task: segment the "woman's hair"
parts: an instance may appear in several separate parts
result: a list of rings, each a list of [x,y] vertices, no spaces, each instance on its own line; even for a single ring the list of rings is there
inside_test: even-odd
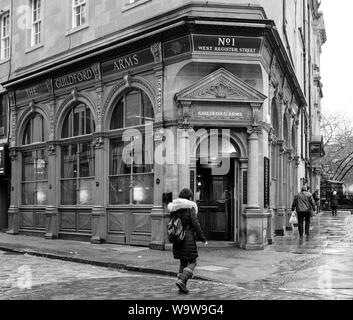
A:
[[[191,190],[187,188],[185,188],[181,190],[179,194],[179,198],[181,198],[189,200],[193,197],[193,194]]]

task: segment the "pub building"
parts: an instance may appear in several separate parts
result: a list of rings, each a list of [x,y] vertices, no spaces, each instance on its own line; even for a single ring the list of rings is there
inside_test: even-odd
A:
[[[9,234],[37,235],[49,239],[57,238],[142,246],[163,251],[167,246],[166,227],[170,217],[165,205],[179,194],[181,188],[188,187],[194,192],[199,208],[198,216],[208,241],[228,241],[244,249],[262,249],[288,225],[289,204],[303,176],[298,153],[303,122],[308,116],[306,100],[274,24],[259,6],[250,8],[252,19],[231,19],[232,15],[236,16],[236,7],[229,6],[229,18],[222,17],[216,10],[206,15],[196,16],[196,7],[191,6],[182,14],[166,13],[162,23],[121,39],[117,42],[55,65],[39,67],[36,72],[15,77],[3,84],[9,93],[10,113],[11,201],[8,212]],[[192,149],[188,144],[191,132],[203,132],[221,142],[222,129],[227,132],[228,146],[207,162],[201,160],[200,137]],[[167,132],[174,146],[174,163],[155,161],[154,150],[163,147]],[[140,147],[133,147],[134,157],[142,158],[142,163],[124,161],[124,148],[135,142]],[[214,169],[221,165],[223,155],[229,159],[230,164],[228,172],[216,174]],[[126,128],[141,133],[139,138],[125,139]],[[153,130],[146,129],[152,123]]]

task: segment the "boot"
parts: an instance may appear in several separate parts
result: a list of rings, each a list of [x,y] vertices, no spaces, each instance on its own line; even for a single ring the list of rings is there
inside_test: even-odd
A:
[[[179,279],[176,283],[176,284],[181,292],[186,294],[190,292],[189,291],[186,286],[187,285],[187,281],[192,277],[193,273],[193,271],[192,270],[188,268],[184,268],[183,273],[181,273]]]

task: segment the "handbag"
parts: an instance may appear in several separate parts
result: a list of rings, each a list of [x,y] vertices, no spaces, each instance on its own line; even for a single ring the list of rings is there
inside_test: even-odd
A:
[[[293,211],[290,218],[289,223],[292,224],[298,224],[298,222],[297,215],[295,211]]]

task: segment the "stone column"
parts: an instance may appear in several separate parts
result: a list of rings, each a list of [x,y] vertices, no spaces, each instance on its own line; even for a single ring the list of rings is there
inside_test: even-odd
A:
[[[247,210],[259,210],[260,206],[259,205],[259,183],[260,179],[259,160],[259,137],[257,128],[254,128],[250,133],[248,141],[249,150],[248,173],[248,183],[247,206]]]
[[[57,197],[58,191],[57,193],[56,174],[56,146],[54,143],[50,143],[47,148],[48,154],[48,192],[47,190],[48,204],[45,213],[45,239],[53,239],[58,237],[58,214]]]
[[[93,193],[93,200],[94,206],[93,206],[91,215],[92,217],[92,232],[91,243],[97,244],[102,243],[105,239],[105,219],[104,196],[104,157],[104,140],[102,136],[96,136],[94,144],[95,154],[95,180],[92,191]]]
[[[15,235],[19,233],[19,212],[20,194],[19,190],[20,186],[20,167],[19,169],[20,162],[18,158],[18,151],[14,148],[10,148],[11,166],[11,203],[8,212],[8,229],[7,234]]]
[[[164,181],[164,167],[163,163],[159,163],[161,159],[155,160],[154,165],[154,205],[151,214],[151,239],[150,248],[157,250],[164,250],[167,240],[166,227],[168,220],[169,214],[164,210],[163,203]],[[154,143],[155,141],[155,148],[162,148],[163,142],[163,129],[161,128],[155,132]]]
[[[259,147],[259,136],[262,132],[262,128],[258,126],[254,126],[248,130],[249,135],[248,142],[249,158],[248,162],[247,187],[247,203],[246,210],[244,214],[245,224],[245,243],[243,242],[241,246],[243,249],[252,250],[261,250],[266,246],[267,240],[267,226],[269,213],[264,213],[260,204],[260,199],[263,196],[259,194],[260,189],[258,184],[263,183],[261,175],[259,156],[260,156]]]
[[[284,236],[285,215],[284,194],[285,192],[283,186],[283,182],[284,156],[284,152],[283,141],[278,141],[279,154],[278,157],[278,168],[279,172],[278,177],[278,189],[279,203],[277,212],[276,225],[275,235],[278,236]]]

